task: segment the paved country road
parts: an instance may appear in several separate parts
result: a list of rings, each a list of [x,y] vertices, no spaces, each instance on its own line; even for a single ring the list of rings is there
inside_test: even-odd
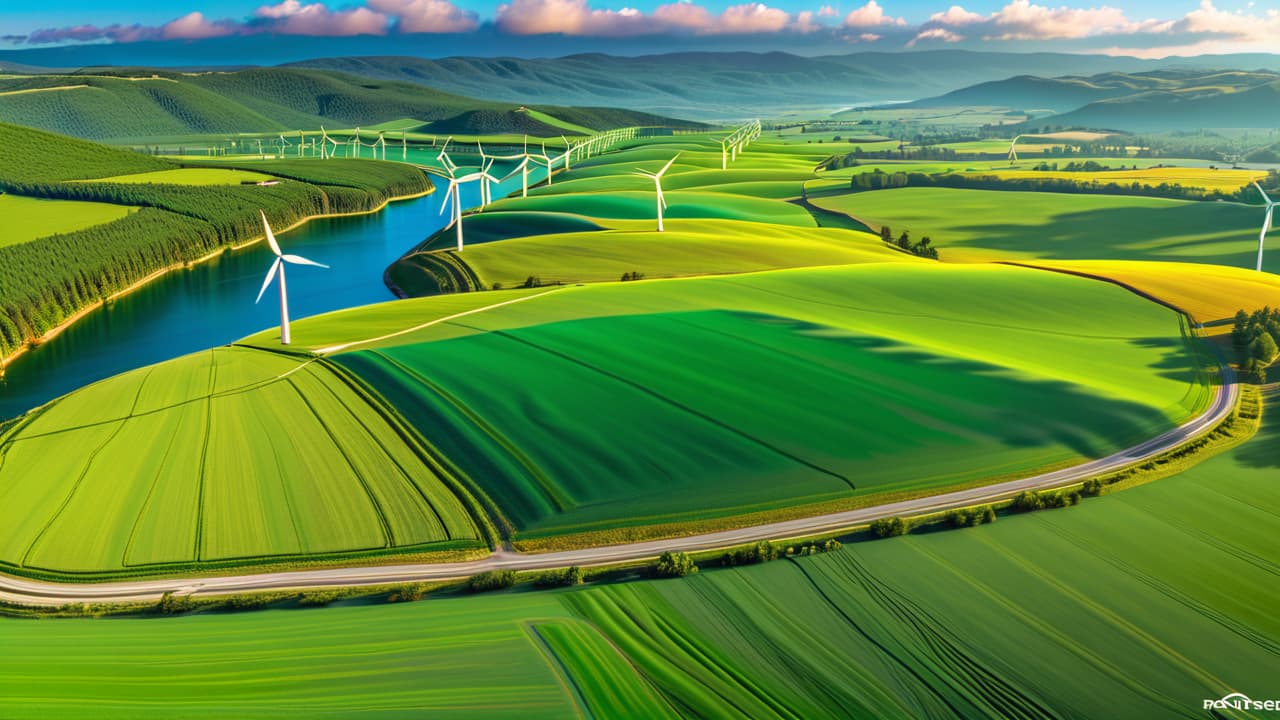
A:
[[[33,606],[55,606],[70,603],[119,603],[156,601],[164,594],[209,596],[254,591],[317,589],[352,586],[462,579],[483,571],[506,569],[519,571],[597,565],[653,558],[665,551],[693,551],[719,548],[767,539],[778,540],[839,530],[887,517],[917,515],[1003,499],[1023,491],[1048,489],[1079,482],[1158,455],[1215,428],[1234,408],[1240,391],[1230,368],[1223,367],[1224,384],[1217,388],[1213,403],[1205,413],[1153,439],[1114,454],[1082,464],[1026,478],[903,501],[787,521],[676,538],[556,552],[525,554],[502,550],[480,560],[454,563],[407,564],[323,569],[209,577],[91,583],[53,583],[0,574],[0,601]]]

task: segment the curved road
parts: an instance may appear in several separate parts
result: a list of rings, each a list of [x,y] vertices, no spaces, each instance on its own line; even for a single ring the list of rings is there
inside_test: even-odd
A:
[[[607,564],[653,558],[665,551],[700,551],[764,540],[777,540],[819,534],[863,524],[880,518],[919,515],[1003,499],[1023,491],[1048,489],[1080,482],[1158,455],[1207,432],[1224,420],[1234,407],[1240,392],[1230,368],[1222,367],[1224,384],[1217,388],[1214,401],[1205,413],[1151,440],[1109,456],[1064,469],[1025,478],[899,502],[786,521],[684,537],[548,553],[525,554],[502,550],[480,560],[454,563],[412,564],[337,568],[227,576],[77,584],[44,582],[0,574],[0,601],[33,606],[55,606],[70,603],[154,602],[166,593],[206,596],[264,590],[297,590],[462,579],[483,571],[506,569],[521,571]]]

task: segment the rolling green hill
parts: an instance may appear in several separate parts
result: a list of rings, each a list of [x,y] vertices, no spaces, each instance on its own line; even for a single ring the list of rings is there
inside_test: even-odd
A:
[[[292,68],[268,68],[226,72],[183,73],[142,69],[84,72],[71,75],[0,76],[0,120],[90,139],[127,140],[200,134],[297,131],[304,127],[369,125],[410,117],[429,124],[469,113],[478,115],[486,132],[536,132],[555,137],[565,128],[536,121],[507,103],[472,99],[403,82],[375,81],[323,70]],[[621,126],[687,124],[648,113],[596,108],[581,109],[538,105],[537,110],[563,123],[598,130]]]

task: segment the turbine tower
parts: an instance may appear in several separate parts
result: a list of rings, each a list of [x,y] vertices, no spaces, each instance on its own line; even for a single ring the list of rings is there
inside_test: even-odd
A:
[[[655,174],[641,169],[637,169],[636,175],[653,179],[656,191],[657,221],[657,232],[664,232],[664,216],[663,212],[666,207],[666,204],[661,183],[662,177],[670,168],[678,157],[680,153],[678,152],[665,166]]]
[[[455,176],[452,170],[448,170],[449,182],[440,212],[441,216],[452,201],[451,217],[455,230],[457,245],[457,252],[462,252],[464,247],[461,203],[459,193],[459,187],[461,183],[482,180],[482,173],[472,173],[460,178]]]
[[[1262,195],[1266,205],[1265,219],[1260,232],[1257,262],[1257,271],[1262,272],[1264,244],[1266,235],[1272,224],[1273,212],[1277,202],[1271,200],[1260,185],[1255,180],[1254,185]]]
[[[327,269],[328,266],[312,261],[297,255],[283,254],[275,238],[264,212],[260,211],[265,229],[265,236],[270,248],[276,257],[266,277],[255,303],[259,303],[278,271],[279,278],[281,321],[281,343],[287,345],[291,343],[286,282],[284,264],[310,265]]]
[[[1019,135],[1013,138],[1010,145],[1008,153],[1008,160],[1011,165],[1018,161],[1018,157],[1016,151],[1016,143],[1021,136]]]

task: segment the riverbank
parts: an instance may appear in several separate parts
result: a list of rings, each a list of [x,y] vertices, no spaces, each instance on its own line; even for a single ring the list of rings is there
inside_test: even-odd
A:
[[[221,256],[225,253],[237,251],[254,246],[264,240],[266,236],[260,235],[240,243],[226,245],[199,258],[169,265],[153,272],[105,298],[84,306],[36,339],[25,344],[4,357],[0,357],[0,378],[4,377],[6,368],[33,348],[52,340],[76,323],[100,308],[134,292],[175,270],[187,269]],[[352,217],[379,213],[391,203],[421,198],[434,193],[437,187],[430,182],[426,191],[389,197],[376,207],[366,210],[342,213],[322,213],[306,216],[285,228],[276,230],[277,235],[285,234],[314,220],[330,218]]]

